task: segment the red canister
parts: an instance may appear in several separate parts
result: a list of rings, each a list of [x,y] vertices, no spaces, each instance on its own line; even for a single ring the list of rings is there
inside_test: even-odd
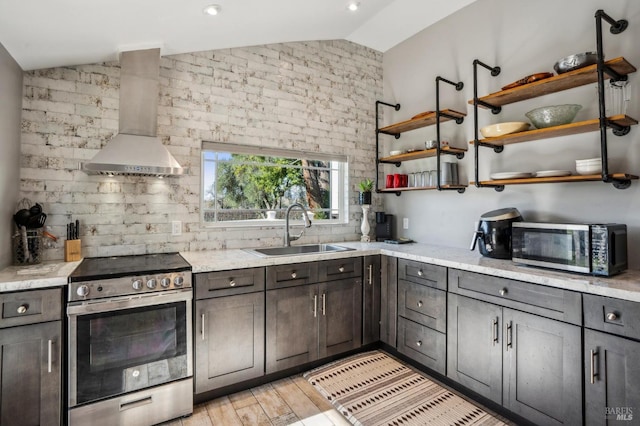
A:
[[[394,188],[394,175],[390,174],[386,175],[386,188]]]
[[[400,174],[395,174],[393,175],[394,179],[394,183],[393,187],[396,188],[398,188],[402,187],[402,175]]]

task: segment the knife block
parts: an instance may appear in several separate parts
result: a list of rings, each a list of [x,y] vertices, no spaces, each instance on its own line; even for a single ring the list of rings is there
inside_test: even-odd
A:
[[[81,242],[80,238],[75,240],[65,240],[64,247],[64,258],[65,262],[78,261],[82,259],[81,250]]]

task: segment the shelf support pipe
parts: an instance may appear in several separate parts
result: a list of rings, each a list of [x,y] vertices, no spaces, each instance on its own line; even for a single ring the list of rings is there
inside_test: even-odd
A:
[[[610,32],[613,34],[619,34],[625,30],[628,25],[628,21],[624,20],[615,20],[608,15],[601,9],[596,11],[595,15],[596,23],[597,64],[598,95],[599,101],[599,124],[601,148],[602,178],[603,182],[609,183],[613,181],[609,175],[608,162],[607,135],[607,129],[609,125],[606,114],[605,91],[605,79],[604,75],[605,71],[603,46],[602,25],[602,19],[611,25]]]
[[[501,111],[501,107],[494,107],[478,100],[478,87],[477,70],[479,65],[491,72],[491,76],[497,76],[500,74],[501,70],[499,66],[492,67],[484,63],[477,59],[473,60],[473,81],[474,85],[473,96],[474,126],[474,165],[475,187],[492,187],[498,191],[504,190],[504,185],[489,185],[481,184],[479,178],[479,150],[480,146],[492,147],[495,152],[501,152],[503,147],[479,142],[478,104],[492,108],[492,111],[495,115]]]
[[[465,191],[454,188],[443,188],[441,184],[441,145],[440,120],[441,116],[447,116],[450,118],[452,117],[441,113],[440,106],[440,82],[442,81],[455,87],[456,91],[461,91],[464,86],[464,82],[453,82],[437,75],[436,80],[436,153],[437,173],[436,186],[438,191],[447,190],[449,189],[456,190],[461,193]],[[455,119],[457,124],[462,123],[462,120]]]
[[[375,187],[376,193],[380,193],[379,182],[379,166],[380,162],[379,157],[379,132],[380,134],[379,125],[379,105],[391,107],[395,109],[395,111],[399,111],[401,106],[399,103],[393,104],[377,100],[376,103],[376,135],[375,133],[376,141],[376,164]],[[400,136],[397,134],[396,138]],[[397,163],[396,166],[400,166]],[[399,193],[396,194],[399,195]]]

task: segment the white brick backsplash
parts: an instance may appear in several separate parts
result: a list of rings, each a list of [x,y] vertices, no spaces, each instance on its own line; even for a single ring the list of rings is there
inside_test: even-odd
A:
[[[327,227],[315,226],[306,231],[301,243],[357,240],[360,236],[361,209],[357,205],[357,183],[365,177],[374,178],[375,102],[382,97],[382,54],[351,42],[335,40],[278,44],[180,54],[161,58],[157,135],[182,165],[190,167],[190,175],[179,178],[113,177],[89,176],[77,169],[79,163],[91,159],[118,131],[120,64],[114,62],[30,71],[25,73],[22,124],[21,196],[43,204],[52,231],[64,239],[65,223],[79,218],[84,256],[106,256],[189,250],[208,250],[278,245],[282,243],[282,226],[241,228],[204,227],[200,222],[200,147],[203,140],[233,143],[257,147],[272,147],[349,155],[350,200],[349,223]],[[45,250],[44,259],[60,260],[64,256],[60,240],[56,248]],[[171,236],[172,220],[183,221],[183,235]],[[374,209],[380,202],[374,194]]]

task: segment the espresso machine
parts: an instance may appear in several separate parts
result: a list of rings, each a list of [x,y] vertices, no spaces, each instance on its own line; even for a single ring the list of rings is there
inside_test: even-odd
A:
[[[375,212],[376,220],[376,231],[375,233],[376,241],[383,241],[393,239],[393,215],[386,214],[383,212]]]

